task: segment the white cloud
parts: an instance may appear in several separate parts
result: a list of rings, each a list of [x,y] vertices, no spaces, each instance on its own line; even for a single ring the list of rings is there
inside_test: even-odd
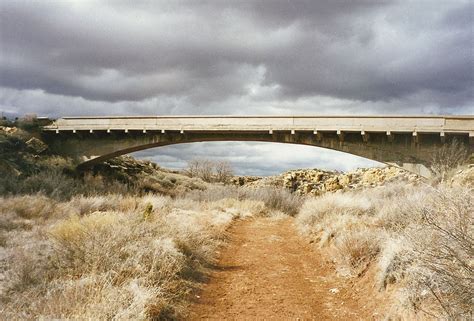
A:
[[[246,142],[206,142],[160,147],[132,154],[140,158],[154,161],[165,167],[176,169],[185,169],[188,160],[195,158],[207,158],[226,161],[231,163],[237,174],[244,175],[267,175],[279,173],[293,168],[315,168],[346,171],[360,167],[383,166],[383,164],[352,155],[316,147],[278,143]]]

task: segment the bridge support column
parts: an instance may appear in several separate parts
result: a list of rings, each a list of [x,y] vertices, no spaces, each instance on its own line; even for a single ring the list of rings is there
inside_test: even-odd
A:
[[[419,140],[418,135],[418,134],[415,130],[412,134],[412,143],[414,146],[418,145]]]
[[[369,137],[369,134],[364,131],[361,131],[362,138],[364,143],[368,143],[369,139],[370,135]]]
[[[344,142],[344,131],[343,133],[340,129],[339,131],[338,129],[337,134],[339,138],[339,140],[341,143]]]
[[[319,142],[323,139],[323,133],[316,130],[315,129],[314,134],[316,138],[316,141]]]

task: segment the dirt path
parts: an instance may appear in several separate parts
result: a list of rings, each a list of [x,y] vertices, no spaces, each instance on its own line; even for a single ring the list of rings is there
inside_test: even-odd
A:
[[[356,292],[347,281],[336,277],[327,262],[322,262],[314,248],[297,235],[292,218],[259,218],[238,222],[229,230],[232,235],[229,245],[221,251],[218,268],[211,273],[210,281],[196,297],[196,301],[191,307],[189,319],[194,320],[210,319],[214,320],[231,319],[237,320],[288,319],[346,320],[371,319],[357,305]]]

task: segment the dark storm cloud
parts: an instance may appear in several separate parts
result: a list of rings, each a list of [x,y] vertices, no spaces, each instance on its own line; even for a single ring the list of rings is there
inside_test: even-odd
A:
[[[206,114],[452,114],[474,114],[474,4],[471,0],[435,1],[372,0],[342,1],[285,0],[225,1],[91,1],[87,0],[53,1],[0,0],[0,112],[13,116],[31,113],[54,117],[73,115]],[[190,158],[202,156],[230,160],[240,174],[267,174],[297,167],[326,167],[342,169],[374,165],[369,161],[315,148],[269,144],[235,143],[231,145],[212,143],[166,147],[139,153],[139,157],[149,157],[168,167],[181,168]]]
[[[440,106],[448,110],[473,103],[473,58],[472,1],[437,2],[351,1],[303,1],[167,2],[61,2],[4,1],[1,5],[1,45],[0,86],[18,89],[41,89],[48,93],[111,102],[144,100],[163,95],[190,98],[192,107],[245,95],[258,67],[264,70],[259,83],[263,86],[276,86],[273,96],[280,100],[291,100],[319,95],[362,102],[400,100],[420,92],[432,92],[433,103],[440,96],[454,97]]]

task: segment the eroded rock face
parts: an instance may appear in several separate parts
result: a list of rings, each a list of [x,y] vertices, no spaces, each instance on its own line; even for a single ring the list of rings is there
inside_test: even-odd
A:
[[[32,152],[36,154],[39,154],[45,151],[48,147],[49,146],[39,139],[35,137],[33,137],[26,141],[27,148]]]
[[[410,183],[417,183],[422,179],[417,175],[395,167],[384,167],[382,168],[362,168],[351,172],[343,173],[335,171],[327,171],[316,169],[293,170],[276,176],[246,179],[246,177],[239,177],[234,179],[234,185],[237,180],[240,186],[258,187],[263,186],[271,186],[284,187],[300,195],[319,195],[326,192],[334,192],[352,189],[358,189],[374,187],[383,185],[389,182],[400,181]]]
[[[0,132],[4,132],[6,134],[13,134],[17,132],[19,130],[15,127],[10,127],[0,126]]]

